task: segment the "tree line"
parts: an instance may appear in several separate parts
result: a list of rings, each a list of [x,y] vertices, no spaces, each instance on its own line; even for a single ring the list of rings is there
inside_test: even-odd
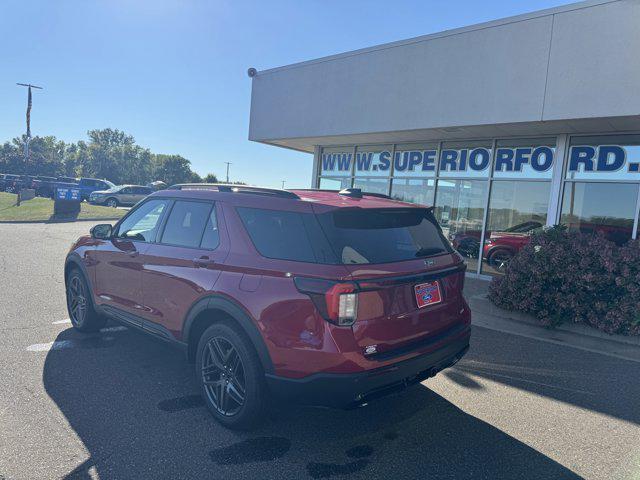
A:
[[[72,143],[67,143],[53,136],[33,137],[29,145],[30,154],[27,160],[24,155],[26,136],[17,137],[0,145],[0,173],[8,173],[22,175],[39,175],[57,177],[63,176],[74,177],[88,177],[106,179],[116,184],[137,184],[142,185],[159,180],[171,185],[177,183],[200,182],[204,181],[213,183],[218,182],[215,174],[210,173],[203,178],[191,169],[191,162],[180,155],[153,153],[149,149],[137,145],[133,136],[117,129],[106,128],[87,131],[88,139]]]

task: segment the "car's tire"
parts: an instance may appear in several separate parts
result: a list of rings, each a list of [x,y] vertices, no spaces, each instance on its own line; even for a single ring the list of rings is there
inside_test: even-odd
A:
[[[491,252],[488,258],[488,262],[490,266],[499,271],[504,271],[511,260],[514,256],[514,254],[511,250],[503,248],[498,248]]]
[[[74,328],[79,331],[87,333],[97,331],[106,324],[106,318],[96,311],[92,301],[90,288],[84,276],[79,269],[73,268],[68,275],[66,283],[66,292],[67,306],[69,317]]]
[[[116,208],[119,206],[119,203],[117,199],[111,197],[106,200],[105,205],[109,207]]]
[[[206,405],[216,420],[229,429],[248,430],[255,426],[263,417],[263,413],[268,399],[263,369],[257,354],[249,339],[237,328],[225,323],[215,323],[202,334],[198,344],[195,363],[197,380]]]

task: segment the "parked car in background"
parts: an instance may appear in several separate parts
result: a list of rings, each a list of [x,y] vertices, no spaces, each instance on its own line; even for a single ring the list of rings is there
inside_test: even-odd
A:
[[[92,192],[89,196],[89,202],[98,205],[104,205],[112,207],[117,207],[123,205],[134,205],[154,191],[149,187],[134,185],[120,185],[107,190],[97,191]]]
[[[541,222],[533,221],[528,221],[503,230],[503,231],[496,230],[491,232],[485,242],[483,249],[483,258],[491,266],[499,271],[503,271],[511,260],[518,252],[522,248],[529,243],[532,234],[544,227]]]
[[[16,185],[20,178],[18,175],[8,174],[0,174],[0,189],[1,191],[13,193],[15,191]]]
[[[115,225],[103,224],[92,227],[91,235],[80,238],[67,255],[64,272],[69,315],[74,328],[84,333],[101,329],[107,317],[184,348],[195,369],[202,396],[213,416],[227,427],[246,428],[262,418],[269,394],[283,400],[333,407],[354,407],[420,382],[457,363],[469,349],[471,312],[462,294],[466,266],[444,236],[431,209],[350,188],[342,191],[278,190],[232,185],[193,184],[176,186],[150,195]]]
[[[109,181],[105,179],[85,178],[84,177],[79,179],[78,186],[80,189],[81,200],[89,200],[90,194],[95,191],[101,191],[108,190],[112,188],[116,187],[116,185]]]
[[[32,184],[37,196],[44,197],[53,198],[55,187],[58,182],[57,178],[53,177],[43,176],[36,176],[33,181]]]

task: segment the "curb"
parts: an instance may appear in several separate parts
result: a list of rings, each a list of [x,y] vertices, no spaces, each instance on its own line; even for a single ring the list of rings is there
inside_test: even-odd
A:
[[[582,324],[567,324],[552,328],[543,327],[534,317],[518,312],[510,312],[497,307],[491,303],[485,294],[472,295],[468,300],[473,316],[472,324],[482,327],[564,345],[628,360],[640,362],[640,338],[617,335],[610,335]]]

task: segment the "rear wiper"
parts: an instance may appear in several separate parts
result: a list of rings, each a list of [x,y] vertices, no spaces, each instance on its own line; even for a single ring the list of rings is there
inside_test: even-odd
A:
[[[441,248],[434,247],[426,248],[424,247],[419,249],[416,253],[415,257],[424,257],[433,255],[441,253],[443,253],[445,250]]]

